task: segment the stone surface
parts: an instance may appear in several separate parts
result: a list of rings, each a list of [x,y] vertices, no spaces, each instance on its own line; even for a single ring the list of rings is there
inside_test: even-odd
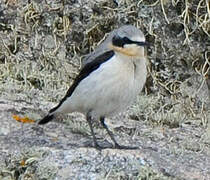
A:
[[[6,180],[11,179],[45,179],[49,180],[54,179],[64,180],[71,179],[180,179],[192,180],[210,179],[210,108],[209,101],[210,97],[209,42],[208,22],[210,17],[207,11],[207,1],[157,1],[147,1],[125,0],[119,1],[99,0],[95,1],[83,0],[54,1],[48,0],[43,1],[39,0],[9,0],[0,2],[0,160],[0,179]],[[125,24],[133,24],[143,31],[150,45],[147,49],[148,61],[148,76],[146,86],[142,94],[137,98],[137,102],[126,112],[107,120],[107,124],[114,133],[119,143],[139,147],[135,150],[120,150],[108,148],[98,152],[93,147],[89,128],[83,115],[75,113],[61,117],[45,126],[38,126],[34,123],[30,124],[23,124],[14,120],[13,115],[25,117],[38,121],[54,106],[59,102],[76,76],[87,56],[107,35],[112,30]],[[98,122],[95,122],[94,126],[99,142],[104,145],[110,146],[111,141]]]

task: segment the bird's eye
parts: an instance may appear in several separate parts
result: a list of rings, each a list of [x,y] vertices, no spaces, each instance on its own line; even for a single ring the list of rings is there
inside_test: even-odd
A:
[[[123,40],[124,44],[132,44],[134,42],[132,41],[128,38],[127,37],[123,37]]]
[[[120,47],[123,47],[124,45],[125,44],[123,39],[119,36],[114,36],[112,40],[113,45]]]
[[[146,46],[149,44],[147,42],[143,41],[133,41],[126,37],[121,38],[123,39],[124,44],[135,44],[139,46]]]
[[[122,47],[126,44],[133,44],[137,42],[133,41],[126,37],[121,38],[121,37],[116,35],[116,36],[113,37],[112,41],[113,45],[120,47]]]

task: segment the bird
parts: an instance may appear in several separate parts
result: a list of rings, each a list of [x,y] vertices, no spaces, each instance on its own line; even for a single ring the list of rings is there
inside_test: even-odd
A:
[[[99,145],[93,127],[93,120],[98,120],[109,136],[114,143],[112,147],[118,149],[126,149],[131,147],[118,144],[112,131],[110,130],[105,122],[105,118],[109,118],[117,114],[126,110],[135,100],[140,91],[142,90],[146,81],[147,73],[147,59],[145,53],[145,48],[148,44],[145,39],[145,37],[141,30],[132,25],[123,25],[117,29],[113,30],[103,42],[92,52],[85,57],[84,65],[75,79],[69,88],[66,94],[58,105],[51,109],[45,117],[38,122],[39,125],[45,124],[54,119],[57,115],[75,112],[79,112],[84,114],[88,123],[93,140],[93,144],[96,149],[103,149],[103,147]]]

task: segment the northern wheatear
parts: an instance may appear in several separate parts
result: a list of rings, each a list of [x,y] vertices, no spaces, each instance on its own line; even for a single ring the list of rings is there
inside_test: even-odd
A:
[[[147,74],[146,64],[146,60],[144,52],[144,47],[146,44],[144,35],[140,30],[133,26],[129,25],[125,25],[118,29],[112,31],[105,41],[93,52],[86,56],[86,63],[70,87],[65,96],[58,105],[49,111],[48,115],[38,122],[38,124],[44,124],[52,120],[56,115],[61,114],[74,112],[76,111],[85,114],[89,126],[93,137],[94,145],[97,148],[101,148],[97,142],[95,134],[93,130],[92,121],[96,117],[101,123],[114,143],[116,148],[127,148],[117,143],[112,133],[108,128],[104,121],[106,117],[112,116],[126,109],[135,99],[138,94],[142,89],[145,83]]]

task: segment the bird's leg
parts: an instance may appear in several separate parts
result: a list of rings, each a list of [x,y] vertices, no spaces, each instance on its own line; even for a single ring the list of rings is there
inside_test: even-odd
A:
[[[93,138],[94,145],[96,149],[100,149],[102,148],[98,145],[95,134],[93,130],[92,121],[92,117],[89,112],[88,114],[87,112],[87,114],[86,118],[91,131],[91,134]]]
[[[118,144],[115,139],[113,133],[109,130],[107,125],[105,123],[105,118],[104,117],[100,117],[100,121],[102,125],[106,130],[111,139],[114,143],[115,147],[121,149],[121,145]]]
[[[120,145],[117,143],[112,132],[108,129],[108,127],[105,123],[105,118],[104,117],[100,117],[100,121],[102,125],[106,130],[110,137],[114,143],[115,148],[120,149],[138,149],[138,147],[132,147]]]

